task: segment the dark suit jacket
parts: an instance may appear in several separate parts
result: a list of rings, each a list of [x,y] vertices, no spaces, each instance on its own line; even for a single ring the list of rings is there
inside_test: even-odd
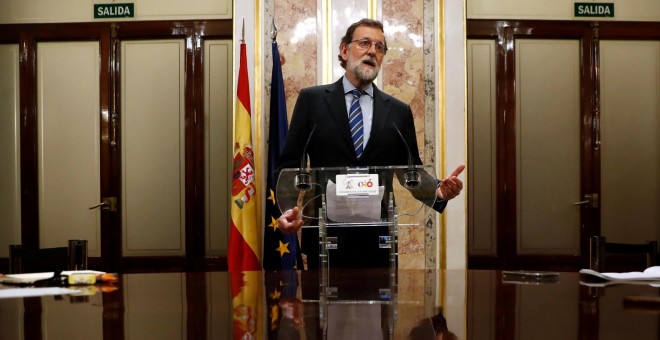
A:
[[[341,79],[332,84],[317,86],[304,89],[300,92],[294,111],[284,147],[280,159],[280,168],[299,168],[306,143],[313,128],[315,129],[307,146],[307,152],[311,167],[347,167],[370,166],[408,165],[408,150],[398,134],[397,127],[408,144],[414,165],[421,165],[416,137],[413,115],[410,106],[381,91],[374,84],[373,122],[369,140],[360,159],[356,155],[350,133],[344,90]],[[432,208],[442,213],[447,202],[440,199]]]

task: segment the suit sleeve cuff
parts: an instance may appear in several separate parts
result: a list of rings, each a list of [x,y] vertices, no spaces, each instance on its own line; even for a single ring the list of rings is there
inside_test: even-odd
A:
[[[432,207],[435,210],[439,213],[442,213],[444,210],[446,206],[448,201],[447,200],[439,199],[437,200],[436,200]]]

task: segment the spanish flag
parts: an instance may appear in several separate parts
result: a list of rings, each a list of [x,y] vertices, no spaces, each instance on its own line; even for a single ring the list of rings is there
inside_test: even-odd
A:
[[[241,272],[229,272],[232,300],[232,312],[233,316],[232,339],[237,340],[255,340],[264,339],[264,331],[265,321],[262,315],[262,308],[264,291],[263,272],[257,271],[245,271]]]
[[[240,46],[240,64],[237,85],[236,111],[234,118],[234,137],[233,160],[231,204],[231,221],[228,250],[228,269],[233,272],[255,270],[261,270],[261,225],[258,221],[257,199],[254,155],[251,132],[251,121],[250,98],[246,56],[246,46],[243,41]]]
[[[236,111],[234,118],[234,150],[232,178],[231,223],[228,251],[228,265],[230,273],[233,313],[233,339],[262,339],[262,328],[260,319],[263,290],[261,267],[261,229],[258,223],[257,199],[254,160],[254,154],[252,144],[250,99],[246,55],[246,46],[243,41],[240,46],[240,64],[237,85]]]

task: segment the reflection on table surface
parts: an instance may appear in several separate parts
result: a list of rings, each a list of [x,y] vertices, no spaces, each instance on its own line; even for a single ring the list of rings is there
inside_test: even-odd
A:
[[[581,285],[579,273],[560,273],[558,281],[545,283],[502,280],[502,272],[486,270],[450,270],[444,271],[400,270],[396,272],[373,270],[333,270],[324,276],[318,271],[247,272],[241,273],[211,272],[122,274],[116,291],[108,292],[93,289],[81,296],[51,296],[24,298],[0,299],[0,339],[239,339],[247,330],[257,339],[450,339],[454,336],[459,339],[658,339],[660,335],[660,309],[653,304],[626,304],[630,297],[659,297],[658,288],[650,285],[615,285],[596,287]]]

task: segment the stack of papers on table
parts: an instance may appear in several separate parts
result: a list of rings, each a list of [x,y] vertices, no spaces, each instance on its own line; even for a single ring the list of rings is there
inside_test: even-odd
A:
[[[601,282],[588,282],[580,281],[581,284],[596,286],[602,286],[610,284],[647,284],[660,287],[660,266],[654,266],[646,269],[642,272],[624,272],[620,273],[612,272],[606,272],[602,273],[589,269],[581,269],[579,273],[585,275],[591,279],[595,279]]]
[[[39,273],[11,274],[0,276],[0,284],[21,285],[32,285],[38,281],[50,279],[54,277],[55,273],[53,272],[43,272]],[[67,276],[73,274],[105,274],[105,272],[89,270],[79,270],[75,271],[62,271],[60,275]]]
[[[85,287],[77,286],[75,288],[65,287],[53,287],[49,281],[55,276],[56,272],[41,272],[39,273],[11,274],[5,275],[0,275],[0,299],[5,298],[16,298],[37,296],[60,295],[66,295],[70,294],[77,295],[83,293]],[[59,275],[68,276],[79,274],[86,275],[97,275],[106,274],[104,272],[89,270],[78,270],[76,271],[62,271]],[[21,286],[20,288],[15,286]]]

